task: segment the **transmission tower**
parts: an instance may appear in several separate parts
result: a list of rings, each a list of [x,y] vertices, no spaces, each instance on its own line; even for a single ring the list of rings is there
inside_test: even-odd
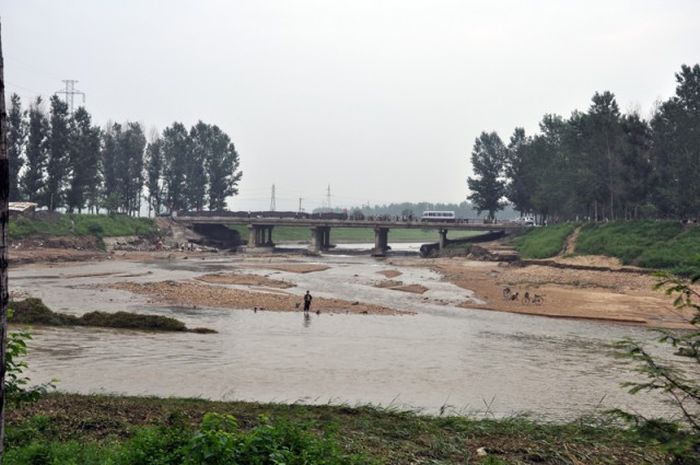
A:
[[[270,207],[270,211],[275,211],[276,209],[276,201],[275,184],[272,184],[271,193]]]
[[[76,80],[61,80],[65,85],[65,89],[56,91],[55,94],[64,94],[66,103],[68,104],[69,110],[72,114],[74,110],[74,99],[75,95],[82,95],[82,102],[84,105],[86,95],[85,93],[75,88],[75,84],[79,82]]]

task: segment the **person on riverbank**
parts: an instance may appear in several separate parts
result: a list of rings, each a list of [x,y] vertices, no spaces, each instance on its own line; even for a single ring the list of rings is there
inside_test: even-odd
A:
[[[308,290],[307,290],[305,295],[304,296],[304,312],[308,312],[310,311],[311,303],[313,298]]]

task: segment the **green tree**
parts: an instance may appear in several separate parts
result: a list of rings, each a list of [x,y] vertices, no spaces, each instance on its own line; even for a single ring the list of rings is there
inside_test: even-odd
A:
[[[103,205],[111,215],[116,212],[121,204],[121,197],[118,190],[119,184],[119,180],[117,176],[117,165],[119,157],[118,151],[119,147],[118,142],[121,138],[122,127],[117,122],[107,126],[103,132],[103,145],[101,165],[101,176],[103,180]]]
[[[101,136],[99,127],[92,126],[90,115],[84,107],[79,107],[73,115],[74,129],[70,139],[69,154],[69,161],[71,176],[67,197],[67,202],[70,212],[77,208],[79,212],[85,207],[86,203],[91,207],[96,208],[98,201],[100,181],[99,170]]]
[[[504,171],[506,156],[506,148],[496,132],[487,133],[483,132],[475,141],[471,157],[472,168],[475,176],[468,178],[467,182],[471,193],[468,197],[479,214],[483,211],[487,211],[489,219],[493,220],[497,211],[502,209],[505,204],[502,200],[506,194],[504,175]]]
[[[67,104],[54,95],[50,100],[50,129],[48,141],[48,160],[46,169],[47,175],[45,198],[45,202],[50,212],[63,205],[66,187],[68,183],[69,167],[69,157],[68,153],[70,144],[71,132],[69,113]]]
[[[218,126],[215,125],[210,128],[210,145],[211,149],[206,162],[209,180],[209,188],[208,193],[210,210],[226,210],[226,198],[238,193],[237,186],[242,177],[242,173],[239,168],[240,163],[239,156],[234,145],[227,134],[222,131]]]
[[[148,191],[149,212],[152,207],[156,215],[161,213],[163,198],[162,178],[163,174],[163,154],[162,152],[163,142],[159,137],[148,144],[146,151],[146,188]]]
[[[9,162],[10,173],[9,186],[9,201],[19,201],[22,197],[20,190],[19,174],[24,163],[23,152],[27,136],[27,129],[26,112],[22,110],[20,97],[16,94],[12,94],[10,100],[10,108],[8,113],[7,126],[7,151]]]
[[[187,163],[185,175],[185,195],[188,206],[198,211],[202,210],[206,201],[205,197],[208,183],[208,178],[206,168],[207,161],[212,158],[212,132],[211,127],[200,120],[197,124],[190,129],[189,138],[190,153],[187,159]]]
[[[169,212],[180,210],[185,210],[188,208],[187,201],[185,194],[186,168],[190,150],[190,140],[186,128],[180,123],[176,122],[164,130],[162,136],[163,145],[162,148],[164,167],[164,176],[165,203]]]
[[[531,151],[531,140],[526,136],[523,128],[516,128],[510,140],[507,150],[507,155],[505,167],[505,172],[506,176],[509,180],[506,188],[506,195],[508,199],[513,205],[516,210],[522,215],[533,211],[532,197],[536,184],[536,178],[530,158]]]
[[[697,181],[700,177],[700,114],[700,65],[691,66],[683,65],[680,73],[676,74],[677,87],[675,95],[662,104],[652,120],[654,165],[658,178],[656,193],[657,202],[662,213],[685,218],[693,215],[700,220],[700,185]]]
[[[146,138],[143,129],[139,123],[131,122],[127,122],[121,138],[119,140],[119,146],[118,153],[120,157],[119,159],[117,177],[120,181],[123,206],[123,210],[128,214],[138,214],[140,209],[144,178],[143,168],[144,166],[144,153],[146,145]]]
[[[47,145],[49,125],[45,114],[42,108],[42,101],[41,97],[37,97],[35,101],[30,105],[29,114],[28,136],[26,150],[26,169],[21,178],[21,186],[24,193],[24,197],[31,201],[40,202],[45,188],[45,171],[48,154]]]

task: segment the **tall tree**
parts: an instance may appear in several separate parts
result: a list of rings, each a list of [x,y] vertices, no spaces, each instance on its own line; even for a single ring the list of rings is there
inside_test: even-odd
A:
[[[122,201],[119,186],[119,180],[117,176],[117,165],[120,157],[119,152],[119,145],[118,141],[121,139],[122,127],[117,122],[107,126],[103,132],[103,145],[101,169],[101,176],[103,180],[103,205],[110,214],[115,213],[121,205]]]
[[[677,87],[675,95],[663,103],[652,120],[655,166],[659,179],[657,186],[657,194],[659,205],[663,213],[681,217],[694,216],[700,220],[700,186],[697,180],[700,179],[700,119],[700,65],[691,66],[683,65],[680,73],[676,74]]]
[[[7,312],[9,300],[8,279],[8,245],[9,211],[8,204],[10,181],[9,177],[10,171],[6,145],[7,135],[7,115],[5,105],[5,94],[4,63],[2,51],[2,42],[0,36],[0,464],[4,460],[4,435],[5,401],[6,352],[7,340]]]
[[[71,131],[68,105],[54,94],[50,101],[50,128],[48,144],[49,154],[47,166],[46,204],[50,212],[64,205],[65,191],[68,183],[69,165],[69,150]]]
[[[503,199],[506,192],[505,188],[504,171],[506,156],[506,148],[496,132],[487,133],[483,132],[475,141],[471,157],[472,169],[476,177],[467,179],[468,186],[471,192],[468,198],[473,204],[479,214],[483,211],[488,211],[488,219],[494,220],[496,212],[504,207]]]
[[[200,120],[197,124],[190,129],[189,137],[191,149],[187,161],[186,174],[185,172],[186,184],[185,194],[189,207],[199,211],[204,207],[208,181],[206,166],[207,161],[211,159],[212,145],[212,135],[211,127]]]
[[[84,107],[79,107],[73,115],[74,130],[70,137],[69,156],[69,166],[71,175],[67,198],[68,209],[72,211],[77,208],[80,213],[87,203],[93,208],[97,206],[100,180],[99,173],[100,147],[101,143],[100,128],[92,125],[90,115]]]
[[[8,116],[7,139],[7,149],[10,169],[9,192],[9,201],[17,201],[22,198],[20,190],[19,175],[24,163],[23,152],[27,134],[27,128],[26,113],[22,110],[20,97],[16,94],[12,94],[10,100],[10,108]]]
[[[127,122],[126,127],[118,141],[118,152],[117,177],[120,182],[123,206],[122,207],[127,214],[138,214],[140,208],[144,177],[143,173],[144,155],[146,144],[146,138],[143,129],[139,123],[131,122]]]
[[[526,136],[523,128],[516,128],[510,140],[507,150],[507,156],[505,168],[505,173],[509,181],[506,187],[506,194],[516,210],[522,215],[533,211],[532,198],[532,193],[535,189],[536,177],[532,170],[531,161],[529,156],[531,151],[530,147],[531,141]]]
[[[209,191],[208,193],[210,210],[226,210],[226,198],[238,193],[237,185],[242,177],[242,173],[239,168],[240,163],[239,156],[235,148],[228,135],[222,131],[218,126],[213,125],[210,132],[211,148],[206,163],[209,180]]]
[[[622,138],[621,115],[615,97],[611,92],[606,91],[601,94],[596,92],[592,99],[592,103],[585,118],[588,152],[597,167],[597,173],[603,181],[603,187],[595,200],[608,203],[608,212],[610,220],[616,218],[615,200],[620,194],[619,188],[621,184],[619,182],[621,170],[619,156]]]
[[[37,97],[35,101],[30,105],[29,114],[28,136],[26,150],[26,169],[21,179],[21,188],[24,193],[24,197],[31,201],[40,202],[45,190],[45,170],[48,156],[47,145],[49,127],[47,118],[42,108],[42,101],[41,97]]]
[[[175,122],[163,131],[162,139],[163,143],[164,177],[165,203],[169,212],[188,209],[187,200],[185,194],[186,168],[190,150],[190,141],[187,130],[183,124]]]
[[[163,200],[162,175],[163,177],[163,155],[162,150],[163,142],[160,138],[156,138],[148,144],[146,151],[146,187],[148,191],[149,215],[152,208],[156,215],[160,214]]]

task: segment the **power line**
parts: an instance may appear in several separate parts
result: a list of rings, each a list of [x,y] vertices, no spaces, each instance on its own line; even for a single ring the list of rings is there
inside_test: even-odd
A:
[[[79,81],[75,80],[62,80],[65,85],[65,89],[63,90],[56,91],[55,94],[64,94],[67,105],[68,103],[70,113],[73,113],[74,109],[74,99],[75,95],[82,95],[82,99],[83,105],[85,102],[85,93],[79,90],[75,89],[75,84]]]

